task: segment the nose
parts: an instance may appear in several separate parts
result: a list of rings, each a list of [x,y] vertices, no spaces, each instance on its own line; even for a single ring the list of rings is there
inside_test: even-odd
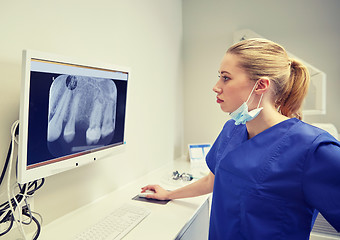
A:
[[[216,93],[220,94],[222,91],[222,89],[218,87],[217,83],[213,88],[212,90]]]

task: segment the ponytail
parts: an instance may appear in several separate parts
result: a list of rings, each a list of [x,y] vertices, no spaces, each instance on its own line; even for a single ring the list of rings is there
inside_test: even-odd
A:
[[[310,80],[310,77],[307,68],[300,62],[294,59],[290,59],[290,76],[284,88],[282,93],[279,93],[279,97],[276,102],[276,106],[280,113],[290,118],[295,117],[301,120],[302,116],[301,110],[303,101],[307,93]]]

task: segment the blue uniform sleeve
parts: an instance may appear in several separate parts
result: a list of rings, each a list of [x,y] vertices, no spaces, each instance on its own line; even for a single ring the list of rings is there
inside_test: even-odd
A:
[[[216,140],[215,141],[208,153],[206,157],[206,161],[207,165],[212,173],[215,174],[216,161],[217,157],[217,153],[219,144],[221,137],[221,132],[220,134]]]
[[[218,154],[220,149],[221,141],[222,143],[227,136],[228,138],[228,132],[229,132],[231,127],[235,126],[233,120],[228,120],[223,127],[222,131],[219,134],[213,145],[209,151],[206,157],[206,161],[207,165],[212,173],[215,174],[215,169],[216,169]]]
[[[335,229],[340,233],[340,143],[327,133],[320,135],[314,142],[313,146],[309,153],[306,157],[305,168],[303,179],[303,190],[307,202],[311,207],[316,208]]]
[[[216,168],[218,168],[219,162],[221,159],[221,154],[224,150],[227,145],[229,140],[233,137],[234,132],[236,128],[234,120],[230,120],[225,123],[225,124],[223,128],[206,157],[206,161],[207,165],[212,173],[215,174]],[[239,125],[238,128],[245,128],[245,125]]]

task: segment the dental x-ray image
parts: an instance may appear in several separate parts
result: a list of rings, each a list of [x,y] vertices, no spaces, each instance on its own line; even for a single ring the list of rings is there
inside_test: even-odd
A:
[[[75,153],[88,150],[109,144],[114,136],[116,118],[117,98],[117,88],[114,81],[108,79],[82,76],[66,75],[61,75],[55,78],[50,88],[48,115],[48,125],[47,134],[48,148],[51,154],[56,157]]]

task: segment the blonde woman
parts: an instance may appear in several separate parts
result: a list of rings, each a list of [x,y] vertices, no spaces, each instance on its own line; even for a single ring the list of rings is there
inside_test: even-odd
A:
[[[340,143],[326,132],[301,121],[301,106],[309,85],[309,75],[306,67],[294,59],[290,59],[282,46],[264,39],[251,39],[242,41],[230,47],[222,60],[219,71],[219,79],[213,89],[217,96],[217,102],[223,111],[230,114],[232,120],[227,121],[205,160],[211,171],[207,176],[188,186],[169,192],[157,185],[150,185],[142,188],[142,192],[152,190],[155,194],[149,194],[148,198],[163,199],[174,199],[197,196],[214,191],[210,222],[209,239],[236,240],[240,239],[263,240],[295,240],[308,239],[317,210],[340,232]]]

